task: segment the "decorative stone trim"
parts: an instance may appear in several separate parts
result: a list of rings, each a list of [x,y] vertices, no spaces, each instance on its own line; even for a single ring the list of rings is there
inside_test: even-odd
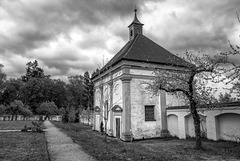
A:
[[[115,105],[112,109],[113,112],[122,112],[123,110],[119,105]]]
[[[113,81],[112,80],[108,82],[108,84],[110,87],[110,89],[113,85]]]
[[[128,142],[132,141],[130,142],[132,142],[133,138],[133,134],[130,132],[123,132],[122,135],[122,140]]]
[[[95,112],[101,112],[101,108],[100,110],[99,106],[96,106],[94,109]]]
[[[123,82],[127,82],[126,83],[130,82],[132,78],[131,75],[124,75],[119,79]]]

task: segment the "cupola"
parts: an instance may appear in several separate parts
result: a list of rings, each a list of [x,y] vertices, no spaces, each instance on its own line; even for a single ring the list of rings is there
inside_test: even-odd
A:
[[[138,34],[142,34],[142,26],[145,24],[143,24],[138,20],[137,15],[137,10],[135,7],[134,13],[135,11],[134,19],[132,23],[128,26],[129,30],[129,36],[130,40],[134,39],[137,35]]]

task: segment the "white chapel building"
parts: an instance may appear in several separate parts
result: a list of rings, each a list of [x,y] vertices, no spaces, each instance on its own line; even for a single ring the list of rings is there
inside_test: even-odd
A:
[[[94,84],[94,103],[93,126],[93,130],[100,131],[100,127],[101,121],[107,128],[108,135],[119,138],[124,141],[129,141],[137,139],[153,138],[158,137],[164,137],[167,135],[176,136],[180,138],[194,137],[194,131],[193,120],[188,108],[183,101],[178,99],[172,95],[161,90],[157,96],[145,89],[148,83],[152,81],[155,77],[152,70],[148,67],[151,65],[158,69],[167,70],[186,70],[188,63],[168,51],[143,35],[143,24],[137,19],[137,11],[135,8],[135,13],[133,21],[129,26],[129,41],[123,47],[99,72],[92,76],[92,80]],[[240,134],[240,103],[236,102],[237,103],[225,104],[220,105],[224,108],[208,111],[203,108],[200,112],[202,122],[201,125],[202,130],[209,139],[218,140],[218,139],[233,140],[237,138],[232,134]],[[105,119],[108,120],[106,126],[105,123]]]

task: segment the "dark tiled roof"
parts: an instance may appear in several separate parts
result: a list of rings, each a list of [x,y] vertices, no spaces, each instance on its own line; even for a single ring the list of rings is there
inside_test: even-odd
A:
[[[135,38],[127,43],[111,60],[107,63],[105,67],[108,66],[112,66],[122,60],[128,60],[142,62],[156,63],[161,64],[179,66],[185,67],[189,67],[190,64],[182,59],[171,53],[148,38],[141,34],[138,34]]]
[[[220,107],[218,108],[223,107],[228,107],[239,106],[240,108],[240,102],[227,102],[225,103],[217,103],[206,105],[200,105],[199,108],[206,108],[210,107],[215,108],[213,107],[217,108]],[[189,109],[189,106],[171,106],[166,109],[168,110],[183,109]]]

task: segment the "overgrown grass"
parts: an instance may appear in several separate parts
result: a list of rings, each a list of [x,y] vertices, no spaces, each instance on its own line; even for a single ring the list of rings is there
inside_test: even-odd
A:
[[[46,139],[44,133],[22,132],[0,132],[0,160],[7,161],[49,161],[49,158],[47,148]]]
[[[219,142],[205,141],[203,142],[204,150],[194,150],[195,141],[193,140],[166,139],[156,139],[139,141],[131,142],[124,142],[119,140],[119,139],[108,137],[106,142],[104,142],[104,135],[100,135],[100,132],[92,131],[90,127],[82,124],[63,124],[59,122],[53,122],[56,126],[62,129],[62,131],[72,138],[77,144],[81,145],[84,150],[88,153],[93,156],[98,160],[104,161],[109,160],[119,161],[122,160],[134,160],[138,161],[143,160],[147,161],[176,160],[190,160],[188,161],[197,160],[240,160],[240,144],[229,142]]]
[[[0,130],[19,130],[23,129],[26,124],[28,127],[32,127],[33,126],[31,122],[33,121],[0,121]]]

